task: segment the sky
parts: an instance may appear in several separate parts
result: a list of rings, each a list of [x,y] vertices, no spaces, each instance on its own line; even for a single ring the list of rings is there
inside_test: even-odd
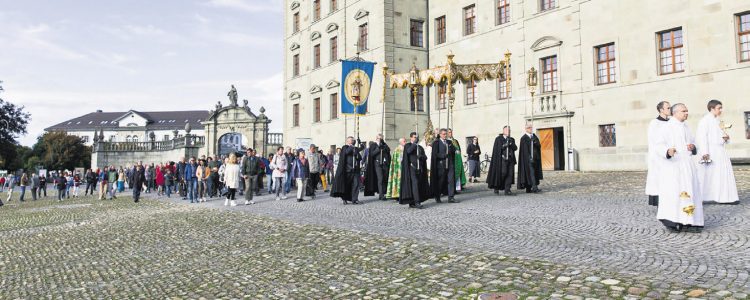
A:
[[[32,115],[28,133],[18,141],[23,145],[31,146],[46,127],[101,109],[105,111],[211,110],[220,99],[225,106],[231,83],[236,86],[239,100],[247,99],[255,113],[263,106],[271,122],[271,132],[281,132],[283,85],[283,37],[282,18],[283,0],[96,0],[0,0],[0,80],[5,91],[0,96],[4,100],[24,107]]]

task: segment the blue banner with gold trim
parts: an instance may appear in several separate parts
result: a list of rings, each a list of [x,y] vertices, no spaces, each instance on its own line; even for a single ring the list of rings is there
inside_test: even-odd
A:
[[[365,115],[367,112],[367,102],[371,88],[373,72],[375,63],[373,62],[352,60],[342,60],[342,76],[341,93],[342,97],[341,110],[341,114],[355,114],[355,109],[357,115]]]

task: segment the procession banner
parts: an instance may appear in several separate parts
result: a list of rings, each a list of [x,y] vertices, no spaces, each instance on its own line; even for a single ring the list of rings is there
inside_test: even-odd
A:
[[[341,114],[350,114],[365,115],[367,112],[367,103],[372,83],[373,72],[375,63],[374,62],[350,60],[342,60],[342,77],[341,94],[343,98],[341,105]]]

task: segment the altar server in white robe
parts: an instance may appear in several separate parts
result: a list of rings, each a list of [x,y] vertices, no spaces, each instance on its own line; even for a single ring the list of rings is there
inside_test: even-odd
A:
[[[704,225],[704,221],[700,189],[695,162],[693,156],[697,153],[692,134],[685,122],[688,117],[688,108],[683,104],[679,103],[672,106],[672,117],[662,131],[664,141],[659,145],[658,150],[661,154],[662,161],[658,184],[659,194],[659,203],[657,217],[666,227],[674,231],[688,230],[693,231],[700,231]]]
[[[739,204],[739,199],[734,175],[730,159],[725,149],[725,144],[729,143],[729,136],[725,131],[719,119],[723,110],[723,106],[721,102],[717,100],[710,100],[707,106],[708,112],[699,123],[696,133],[696,144],[701,162],[698,167],[698,171],[702,192],[702,198],[704,202],[718,203],[723,204]]]
[[[648,167],[646,188],[645,193],[649,197],[648,201],[649,205],[658,206],[658,184],[660,165],[661,161],[660,158],[661,154],[658,153],[657,148],[660,143],[663,136],[660,132],[666,125],[671,115],[671,110],[670,103],[666,101],[662,101],[657,104],[657,110],[659,115],[656,119],[652,119],[649,125],[647,134],[648,142],[648,148],[647,161]]]

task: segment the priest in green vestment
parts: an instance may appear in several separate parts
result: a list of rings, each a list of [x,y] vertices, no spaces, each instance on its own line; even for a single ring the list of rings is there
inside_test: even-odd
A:
[[[453,133],[452,129],[448,129],[447,135],[449,139],[451,139],[453,144],[456,149],[455,160],[456,191],[460,191],[467,181],[465,171],[463,165],[462,153],[460,145],[458,141],[453,137]]]
[[[391,163],[389,171],[388,181],[386,193],[386,197],[390,199],[398,199],[400,194],[401,170],[401,166],[402,156],[404,148],[406,141],[404,138],[399,138],[399,145],[391,154]]]

